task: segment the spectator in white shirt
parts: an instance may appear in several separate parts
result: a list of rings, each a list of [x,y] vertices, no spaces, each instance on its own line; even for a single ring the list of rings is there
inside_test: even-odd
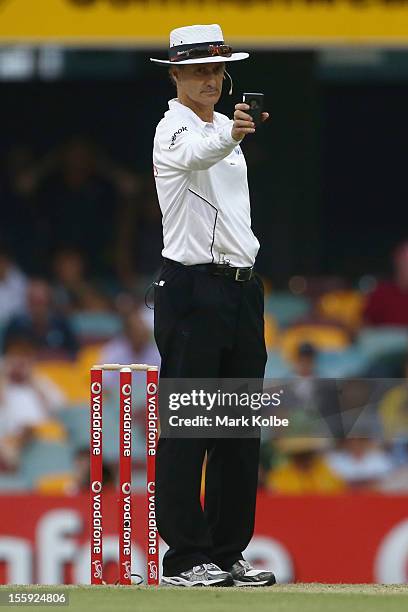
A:
[[[34,374],[34,366],[36,358],[36,347],[32,339],[28,336],[15,336],[9,338],[5,350],[5,354],[0,367],[0,464],[6,468],[16,468],[19,462],[20,452],[23,447],[32,437],[36,427],[40,426],[52,419],[55,413],[64,404],[64,395],[57,386],[48,379]]]
[[[339,448],[328,455],[328,462],[333,471],[345,480],[349,486],[355,489],[373,489],[378,488],[383,480],[393,471],[394,467],[391,457],[381,446],[375,439],[357,433],[357,435],[344,440]]]

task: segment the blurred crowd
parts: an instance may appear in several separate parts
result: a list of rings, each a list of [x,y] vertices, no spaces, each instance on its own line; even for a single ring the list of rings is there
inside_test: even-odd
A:
[[[153,311],[145,303],[146,291],[160,265],[161,222],[152,176],[138,175],[117,163],[84,137],[77,136],[41,158],[24,145],[6,153],[0,171],[1,216],[0,233],[0,490],[30,489],[45,493],[74,493],[88,486],[89,368],[95,363],[161,363],[153,337]],[[408,491],[408,243],[403,243],[392,252],[393,274],[388,280],[365,277],[352,286],[346,279],[291,277],[285,290],[276,290],[265,274],[265,320],[268,354],[267,379],[290,379],[293,402],[319,410],[329,424],[330,436],[304,435],[263,440],[260,485],[272,493],[300,494],[335,493],[350,490]],[[336,378],[389,380],[387,388],[364,411],[364,416],[352,429],[337,428],[333,395],[316,400],[316,380]],[[113,373],[105,376],[105,481],[114,483],[117,473],[117,379]],[[135,481],[142,483],[144,476],[144,394],[142,374],[138,377],[134,399]]]
[[[17,145],[4,155],[0,169],[0,193],[2,222],[0,228],[0,241],[9,247],[23,269],[31,275],[51,275],[56,272],[49,264],[58,265],[57,254],[65,247],[79,252],[89,275],[114,291],[123,286],[132,290],[140,275],[153,273],[160,261],[161,225],[159,209],[156,203],[154,183],[151,175],[138,174],[111,159],[108,154],[85,136],[78,135],[72,137],[59,147],[40,157],[29,145]]]
[[[332,494],[347,491],[407,492],[408,488],[408,352],[402,357],[403,377],[399,379],[356,378],[336,379],[315,378],[317,355],[314,345],[305,343],[299,346],[294,359],[292,379],[286,379],[284,409],[276,411],[281,418],[286,417],[291,421],[291,427],[287,434],[266,435],[262,444],[261,465],[261,486],[271,492],[285,494]]]

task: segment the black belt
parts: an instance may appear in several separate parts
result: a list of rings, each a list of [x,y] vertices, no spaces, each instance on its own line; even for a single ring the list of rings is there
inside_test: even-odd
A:
[[[254,276],[254,267],[234,267],[227,264],[219,264],[213,263],[203,264],[185,265],[170,259],[164,258],[165,263],[167,263],[176,267],[181,267],[199,271],[206,272],[211,274],[229,277],[236,281],[241,282],[249,281]]]

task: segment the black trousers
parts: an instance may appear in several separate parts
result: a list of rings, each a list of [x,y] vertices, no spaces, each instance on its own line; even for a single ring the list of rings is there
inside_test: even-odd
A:
[[[259,439],[184,439],[160,438],[156,458],[156,508],[159,533],[169,547],[163,562],[163,574],[169,576],[190,569],[195,565],[212,561],[226,570],[241,557],[253,534],[258,477]],[[263,378],[266,361],[263,312],[264,304],[262,280],[256,275],[249,281],[243,282],[197,270],[165,260],[161,271],[160,280],[165,282],[155,286],[155,337],[162,359],[160,378]],[[203,461],[207,452],[205,507],[203,511],[200,502],[200,489]]]

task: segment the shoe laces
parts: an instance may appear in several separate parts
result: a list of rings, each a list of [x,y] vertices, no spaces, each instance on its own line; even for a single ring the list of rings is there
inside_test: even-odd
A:
[[[242,559],[238,561],[244,569],[247,571],[251,570],[253,569],[251,565],[247,560]]]
[[[205,564],[208,570],[213,570],[221,571],[221,568],[215,564],[213,563],[207,563],[209,564]]]

